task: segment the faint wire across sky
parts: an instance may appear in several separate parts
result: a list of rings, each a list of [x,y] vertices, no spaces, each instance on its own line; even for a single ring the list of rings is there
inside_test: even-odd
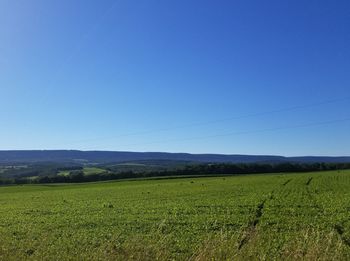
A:
[[[288,107],[267,111],[242,115],[239,115],[225,118],[217,119],[209,121],[195,122],[177,126],[154,129],[140,131],[128,133],[113,136],[103,137],[99,137],[88,139],[76,140],[69,142],[69,145],[75,145],[84,144],[90,142],[102,141],[107,140],[113,140],[124,137],[145,135],[164,132],[168,132],[170,131],[189,128],[193,127],[210,125],[223,122],[227,122],[240,119],[251,118],[255,118],[273,114],[299,110],[331,104],[343,102],[350,101],[350,97],[345,97],[343,98],[333,99],[307,104]],[[218,135],[212,135],[208,137],[215,137]],[[61,143],[56,145],[62,145]]]
[[[228,122],[240,119],[261,117],[263,116],[299,110],[331,104],[350,101],[350,97],[344,97],[346,98],[331,99],[318,102],[301,105],[299,105],[254,113],[239,115],[230,117],[198,122],[192,122],[177,126],[131,132],[107,137],[94,137],[90,139],[74,140],[69,142],[68,146],[77,145],[86,145],[87,143],[110,140],[115,140],[124,137],[145,135],[157,133],[166,132],[200,126],[206,126],[224,122]],[[45,103],[54,85],[54,81],[59,79],[66,65],[74,59],[74,56],[81,51],[82,45],[90,35],[98,29],[117,6],[120,1],[116,0],[109,6],[106,9],[102,14],[88,29],[85,33],[82,33],[80,40],[72,48],[71,53],[67,56],[59,67],[55,72],[50,83],[48,84],[45,92],[42,97],[44,103]],[[348,119],[343,119],[341,120],[337,120],[299,125],[295,125],[291,126],[265,129],[243,131],[239,132],[229,132],[203,136],[190,137],[181,139],[169,139],[165,141],[142,143],[145,144],[153,144],[202,139],[206,139],[225,136],[239,135],[246,134],[264,132],[281,130],[294,128],[298,128],[336,123],[337,122],[348,121]],[[141,145],[139,144],[132,144],[127,146]],[[57,146],[61,146],[64,144],[57,144]]]
[[[141,143],[129,144],[123,146],[125,147],[140,146],[144,145],[159,144],[188,141],[197,140],[202,140],[230,136],[235,136],[260,133],[280,131],[294,129],[298,129],[319,126],[335,124],[335,123],[348,122],[350,121],[350,117],[347,118],[325,121],[308,123],[304,124],[285,126],[278,127],[272,128],[260,129],[243,131],[222,133],[213,135],[202,136],[198,136],[186,138],[176,139],[168,139],[160,141]],[[85,150],[92,150],[100,148],[96,146],[97,147],[90,147],[82,148]]]

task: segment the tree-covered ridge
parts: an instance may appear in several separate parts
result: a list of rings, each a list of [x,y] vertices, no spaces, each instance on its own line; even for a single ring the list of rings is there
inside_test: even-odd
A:
[[[214,164],[191,164],[163,170],[138,170],[120,171],[110,166],[99,167],[96,173],[92,172],[88,174],[85,168],[79,166],[63,167],[58,167],[54,165],[39,166],[38,168],[30,171],[25,175],[6,178],[0,178],[0,184],[15,184],[66,183],[74,183],[125,179],[136,178],[159,177],[190,176],[204,176],[227,175],[255,174],[264,173],[275,173],[304,172],[334,170],[350,169],[350,163],[314,163],[310,164],[302,163],[256,164],[240,164],[216,163]],[[63,171],[65,175],[59,175]]]
[[[155,160],[187,161],[191,162],[204,163],[275,163],[286,162],[309,163],[325,162],[328,163],[337,163],[350,162],[350,157],[321,157],[317,156],[299,157],[288,157],[269,155],[245,155],[205,154],[175,153],[155,152],[135,152],[113,151],[90,151],[68,150],[43,150],[1,151],[0,149],[0,163],[40,163],[44,162],[67,163],[97,163],[102,164],[114,162],[114,163],[118,163],[130,161]]]

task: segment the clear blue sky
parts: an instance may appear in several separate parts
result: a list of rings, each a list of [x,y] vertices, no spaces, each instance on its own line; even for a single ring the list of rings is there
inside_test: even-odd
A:
[[[1,0],[0,5],[0,149],[66,149],[156,151],[206,153],[304,155],[350,155],[350,1],[313,0],[233,1],[146,0],[142,1],[112,0],[97,1],[85,0]]]

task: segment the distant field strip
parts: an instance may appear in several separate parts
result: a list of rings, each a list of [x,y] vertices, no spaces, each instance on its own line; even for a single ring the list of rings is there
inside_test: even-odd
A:
[[[83,171],[85,175],[100,174],[104,172],[105,172],[105,170],[100,168],[90,167],[85,167],[83,170]]]
[[[350,260],[350,171],[238,176],[128,181],[81,184],[57,185],[31,185],[0,187],[0,260],[178,260]],[[100,171],[91,167],[90,172]]]

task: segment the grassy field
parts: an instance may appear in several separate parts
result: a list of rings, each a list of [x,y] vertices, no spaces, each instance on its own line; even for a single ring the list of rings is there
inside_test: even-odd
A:
[[[85,175],[100,174],[106,171],[107,170],[101,169],[103,168],[89,167],[85,167],[83,170]]]
[[[229,177],[151,180],[62,185],[33,185],[0,187],[0,260],[169,260],[346,260],[350,260],[350,171],[276,175],[258,175]]]
[[[87,167],[83,168],[83,171],[84,175],[88,175],[99,174],[103,173],[107,170],[101,168],[91,167]],[[69,175],[71,171],[67,170],[65,171],[61,171],[56,175],[65,176],[69,176]]]

